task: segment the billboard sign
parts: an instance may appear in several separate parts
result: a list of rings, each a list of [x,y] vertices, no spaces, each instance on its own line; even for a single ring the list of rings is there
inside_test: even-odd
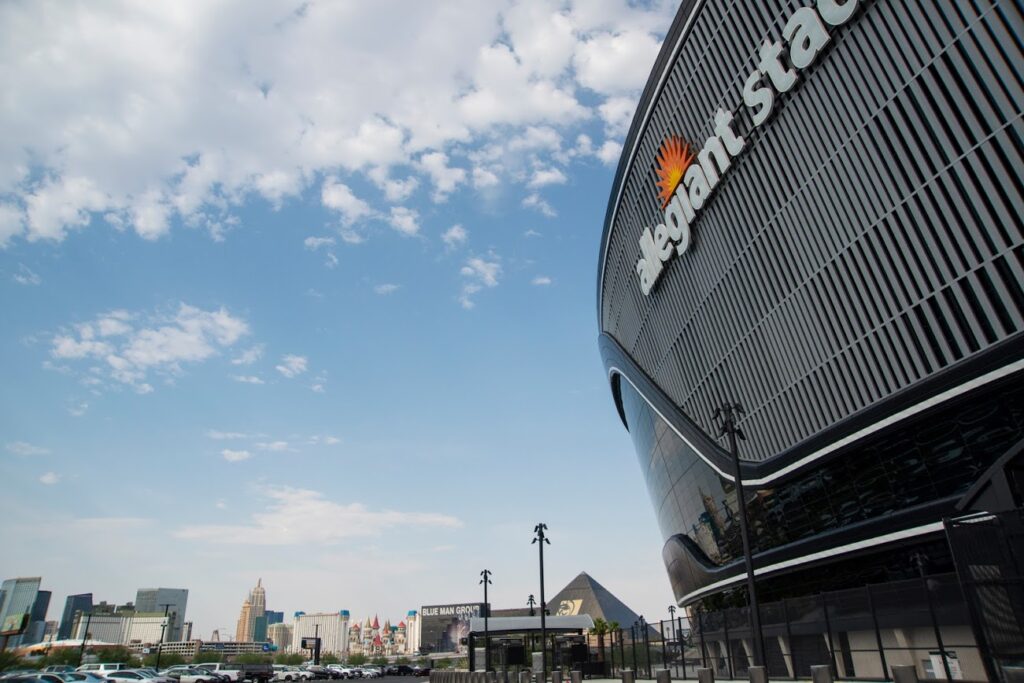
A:
[[[0,626],[0,636],[8,636],[22,634],[25,630],[28,622],[29,614],[26,613],[8,615]]]
[[[425,606],[420,610],[421,626],[421,653],[451,653],[460,654],[466,652],[466,645],[462,644],[470,633],[470,618],[483,616],[483,603],[462,603],[456,604]]]

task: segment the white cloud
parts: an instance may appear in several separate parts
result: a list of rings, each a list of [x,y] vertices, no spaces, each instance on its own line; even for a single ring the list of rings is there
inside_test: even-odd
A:
[[[264,346],[262,345],[256,345],[245,350],[238,356],[232,359],[231,362],[234,365],[250,365],[256,362],[262,357]]]
[[[605,134],[610,137],[624,137],[627,133],[633,117],[637,104],[636,98],[630,97],[611,97],[598,106],[598,112],[605,124]]]
[[[310,386],[311,390],[316,393],[326,393],[326,388],[324,384],[320,383],[315,383]]]
[[[527,238],[541,237],[543,234],[533,229],[528,229],[522,234]]]
[[[395,284],[391,283],[385,283],[374,286],[374,292],[379,295],[387,295],[393,293],[399,289],[400,285]]]
[[[535,286],[547,286],[552,284],[552,278],[545,276],[537,276],[532,279],[531,284]]]
[[[251,375],[232,375],[232,379],[237,382],[244,383],[259,385],[265,384],[264,380],[257,376]]]
[[[535,209],[547,217],[553,217],[557,216],[557,212],[543,199],[537,193],[533,193],[522,200],[522,206]]]
[[[442,240],[448,248],[454,248],[465,243],[468,237],[468,231],[460,225],[455,224],[442,234]]]
[[[497,286],[502,269],[496,257],[492,255],[495,260],[490,261],[477,257],[470,258],[460,270],[460,274],[469,280],[463,285],[459,298],[460,305],[466,309],[471,309],[476,305],[472,298],[484,287],[493,287]]]
[[[54,336],[51,351],[53,358],[65,360],[87,360],[91,363],[90,372],[105,374],[117,381],[131,386],[139,393],[150,393],[153,389],[146,379],[150,371],[171,375],[180,374],[183,363],[198,363],[218,354],[220,349],[230,347],[249,332],[247,322],[233,316],[224,308],[207,311],[182,303],[174,314],[150,314],[145,316],[121,311],[111,311],[90,322],[75,325],[75,332],[66,332]],[[107,339],[102,341],[96,339],[97,334]]]
[[[12,237],[22,234],[24,230],[24,216],[22,210],[12,204],[0,203],[0,249],[5,248]]]
[[[304,245],[307,250],[315,251],[322,247],[332,246],[336,243],[333,237],[319,237],[309,236],[304,239]]]
[[[288,487],[267,487],[262,493],[267,505],[266,510],[253,514],[249,523],[236,525],[211,524],[186,526],[173,533],[177,538],[221,544],[266,545],[299,545],[334,544],[358,537],[377,537],[390,530],[413,527],[428,528],[462,528],[462,523],[458,518],[438,513],[372,510],[359,503],[337,503],[317,491]]]
[[[491,170],[480,167],[475,167],[472,174],[473,184],[475,188],[480,189],[496,186],[500,183],[498,175]]]
[[[602,146],[597,152],[597,156],[604,164],[611,166],[617,164],[619,160],[622,150],[622,144],[613,140],[609,140],[604,142]]]
[[[52,485],[57,484],[61,477],[56,473],[50,470],[38,478],[40,482],[46,485]]]
[[[339,213],[344,225],[350,225],[373,214],[372,208],[366,202],[355,196],[348,186],[338,181],[336,177],[330,176],[324,180],[321,190],[321,201],[324,206]]]
[[[403,234],[409,236],[414,236],[418,234],[420,228],[418,220],[419,216],[416,210],[405,207],[392,207],[390,211],[390,218],[389,222],[394,229]]]
[[[251,453],[246,450],[242,450],[222,449],[221,454],[226,461],[231,462],[239,462],[251,458]]]
[[[19,94],[16,104],[0,112],[0,160],[0,248],[16,239],[60,241],[70,232],[101,222],[154,241],[179,225],[204,228],[217,241],[238,223],[232,211],[258,197],[275,207],[309,189],[318,190],[323,206],[338,213],[343,240],[364,239],[353,225],[386,212],[352,191],[369,181],[383,192],[389,205],[406,201],[420,184],[431,183],[435,200],[442,200],[468,182],[467,173],[448,158],[496,139],[513,140],[533,126],[572,135],[608,97],[628,97],[641,89],[659,45],[654,33],[668,27],[674,7],[668,2],[636,3],[623,0],[580,0],[576,2],[470,3],[448,0],[425,3],[308,3],[292,13],[278,5],[242,2],[115,5],[93,3],[72,7],[52,0],[0,4],[0,62],[7,67],[6,89]],[[501,166],[473,161],[472,182],[477,188],[530,180],[503,174]],[[535,148],[544,168],[560,151]],[[581,85],[597,94],[581,101]],[[416,55],[397,65],[396,55]]]
[[[251,438],[256,435],[239,432],[229,432],[211,429],[206,432],[206,437],[216,440],[229,440],[246,439]]]
[[[568,180],[563,172],[556,168],[548,168],[546,169],[537,169],[528,183],[528,187],[534,188],[541,187],[552,184],[563,184]]]
[[[439,203],[446,201],[447,197],[460,184],[466,179],[466,170],[448,166],[448,156],[442,152],[433,152],[420,156],[419,165],[430,177],[435,189],[432,197],[434,202]]]
[[[278,441],[266,442],[258,442],[254,445],[261,450],[276,452],[285,452],[293,450],[287,442],[282,440],[276,440]]]
[[[307,371],[308,358],[295,355],[286,355],[282,357],[280,364],[275,366],[279,373],[288,378],[292,378]]]
[[[41,277],[23,264],[19,264],[18,271],[12,275],[12,278],[16,283],[27,286],[35,286],[41,284]],[[0,235],[0,239],[2,239],[2,235]]]
[[[641,90],[644,85],[659,50],[661,41],[646,31],[631,30],[618,33],[598,34],[578,45],[574,60],[578,81],[585,87],[605,95],[617,95]]]
[[[45,455],[50,453],[49,449],[34,445],[30,443],[22,441],[10,442],[6,444],[6,450],[14,455],[23,456]]]
[[[68,413],[75,417],[80,417],[85,415],[89,407],[89,403],[82,401],[83,402],[78,402],[68,407]]]

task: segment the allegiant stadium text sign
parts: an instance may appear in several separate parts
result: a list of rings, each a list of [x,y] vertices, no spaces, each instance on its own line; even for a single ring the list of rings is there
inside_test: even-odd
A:
[[[747,141],[733,130],[733,113],[720,109],[714,115],[714,133],[694,155],[677,137],[664,142],[658,156],[659,197],[663,200],[664,222],[653,228],[645,228],[639,240],[641,256],[636,266],[642,292],[647,296],[661,275],[668,260],[686,252],[691,244],[690,226],[731,166],[731,160],[743,152]],[[759,126],[769,119],[775,104],[775,94],[789,91],[797,82],[799,71],[809,67],[831,39],[829,28],[839,27],[849,21],[857,10],[860,0],[817,0],[814,6],[802,7],[792,14],[782,30],[783,41],[765,41],[758,51],[759,63],[746,80],[743,90],[743,104],[750,109],[754,126]]]

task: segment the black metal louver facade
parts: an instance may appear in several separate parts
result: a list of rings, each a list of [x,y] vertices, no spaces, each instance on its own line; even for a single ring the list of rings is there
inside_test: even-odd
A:
[[[729,461],[715,440],[714,409],[726,400],[743,403],[743,474],[756,498],[747,502],[758,566],[794,566],[800,558],[881,538],[924,538],[989,463],[1024,434],[1024,308],[1024,3],[1013,0],[860,0],[857,15],[831,32],[829,44],[789,92],[778,94],[771,119],[756,127],[743,100],[744,81],[757,67],[759,45],[778,38],[789,16],[816,0],[684,0],[638,107],[608,204],[598,274],[600,341],[618,410],[633,438],[666,543],[663,555],[678,600],[691,603],[739,575]],[[650,295],[643,295],[636,271],[641,232],[665,220],[657,194],[656,157],[664,140],[676,135],[698,147],[713,134],[714,114],[730,110],[745,146],[691,226],[693,242],[686,253],[669,261]]]
[[[863,1],[859,15],[832,34],[831,43],[790,92],[781,95],[773,119],[754,130],[742,101],[743,80],[755,67],[757,47],[767,38],[777,39],[786,18],[810,0],[684,2],[669,40],[683,36],[675,59],[663,52],[660,62],[668,76],[659,91],[655,72],[627,143],[609,211],[600,265],[599,312],[601,327],[686,416],[710,434],[712,409],[726,397],[741,400],[746,409],[744,459],[761,462],[786,453],[852,416],[948,368],[1019,336],[1024,328],[1024,184],[1024,64],[1021,3],[1010,0],[983,2],[956,0]],[[655,186],[655,156],[662,141],[675,134],[697,143],[711,135],[712,116],[718,107],[734,111],[748,146],[694,225],[694,246],[674,262],[649,297],[641,293],[635,271],[641,229],[662,222]]]

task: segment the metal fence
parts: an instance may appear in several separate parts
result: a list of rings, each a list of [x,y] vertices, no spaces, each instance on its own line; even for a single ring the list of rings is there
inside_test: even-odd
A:
[[[998,514],[982,514],[946,521],[945,525],[958,575],[965,594],[973,632],[985,661],[989,679],[1001,681],[1009,680],[1013,669],[1019,674],[1024,664],[1024,554],[1024,511],[1016,510]]]

